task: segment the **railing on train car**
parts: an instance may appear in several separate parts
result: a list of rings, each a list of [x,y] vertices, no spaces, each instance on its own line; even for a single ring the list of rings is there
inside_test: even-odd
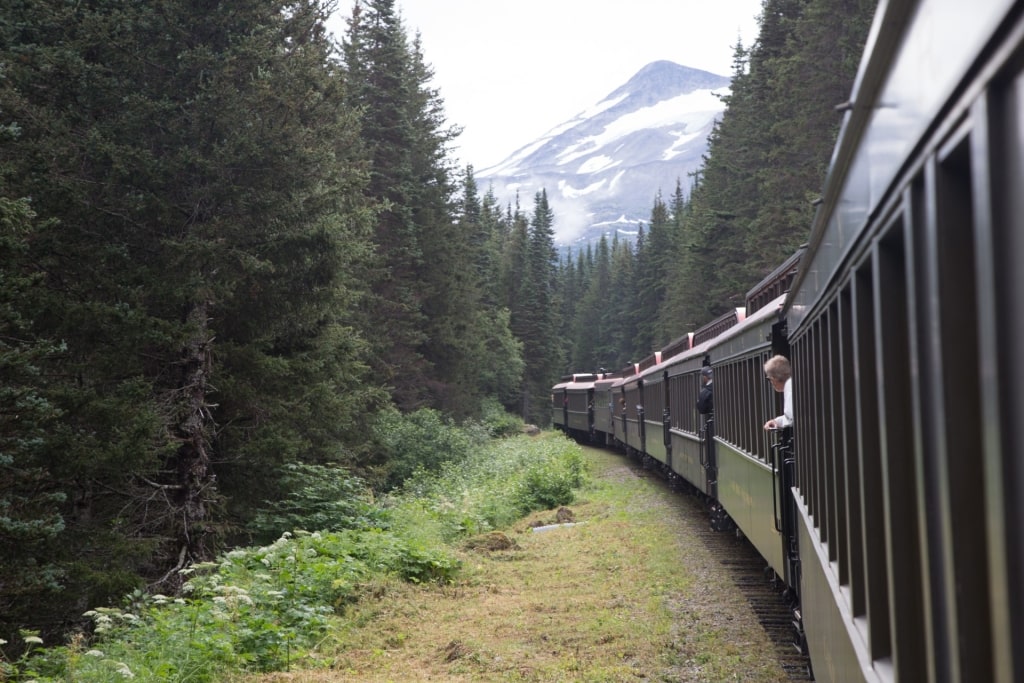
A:
[[[671,358],[679,354],[692,348],[692,333],[689,333],[671,342],[661,350],[661,355],[662,361],[666,361]]]
[[[669,389],[670,423],[671,428],[695,435],[699,432],[700,426],[699,414],[696,409],[696,399],[700,389],[698,371],[668,377]]]
[[[749,455],[765,461],[769,459],[769,439],[763,428],[764,422],[782,413],[782,394],[774,391],[764,379],[763,363],[769,358],[767,352],[715,365],[715,398],[717,418],[714,432],[718,439]]]
[[[721,334],[726,330],[736,325],[744,319],[745,313],[743,309],[735,309],[723,315],[702,327],[694,333],[692,343],[695,346],[715,338]]]
[[[662,351],[658,351],[640,361],[637,367],[639,372],[641,372],[660,363],[662,359]]]
[[[804,244],[788,259],[754,287],[746,293],[746,315],[751,315],[779,297],[788,292],[797,274],[802,257],[808,245]]]

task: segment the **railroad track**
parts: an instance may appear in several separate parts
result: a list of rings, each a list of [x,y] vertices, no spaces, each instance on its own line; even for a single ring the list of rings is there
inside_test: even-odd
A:
[[[790,681],[813,681],[810,659],[797,645],[792,605],[785,595],[783,582],[774,579],[774,574],[768,567],[766,562],[746,539],[730,531],[716,531],[711,528],[709,516],[703,502],[691,485],[675,475],[665,483],[686,503],[686,514],[701,517],[692,531],[713,557],[717,558],[725,574],[731,579],[737,590],[745,599],[774,646],[775,657]],[[657,470],[656,461],[642,463],[645,470]]]

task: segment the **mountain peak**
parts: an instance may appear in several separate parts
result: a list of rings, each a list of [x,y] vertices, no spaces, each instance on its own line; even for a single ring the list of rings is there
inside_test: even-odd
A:
[[[720,95],[725,94],[731,79],[664,60],[649,63],[604,99],[512,154],[502,163],[479,172],[476,177],[488,180],[500,201],[512,201],[516,195],[527,198],[544,187],[555,216],[556,240],[562,244],[591,240],[620,228],[627,234],[635,234],[637,222],[648,222],[655,195],[660,191],[664,197],[673,194],[678,181],[688,193],[690,174],[699,168],[707,148],[707,137],[724,108]]]
[[[604,99],[610,99],[629,91],[642,90],[655,90],[661,93],[674,92],[683,94],[699,90],[727,87],[731,79],[705,71],[684,66],[665,60],[659,60],[650,63],[642,68],[622,86]]]

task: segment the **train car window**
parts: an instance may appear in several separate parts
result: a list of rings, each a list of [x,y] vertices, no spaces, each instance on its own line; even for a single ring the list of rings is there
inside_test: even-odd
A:
[[[901,609],[891,613],[893,641],[901,643],[896,675],[899,680],[909,680],[927,668],[927,661],[920,636],[924,628],[920,581],[921,563],[919,536],[920,523],[916,484],[917,480],[912,433],[911,385],[912,381],[908,317],[915,302],[908,301],[909,286],[907,270],[906,227],[901,221],[882,236],[875,252],[875,312],[878,323],[875,342],[878,362],[877,384],[886,387],[884,392],[876,390],[880,420],[882,478],[886,503],[885,528],[889,529],[890,594],[899,595]]]
[[[831,473],[828,500],[831,544],[830,549],[831,560],[838,562],[843,556],[847,542],[846,536],[845,493],[846,481],[842,453],[839,447],[842,425],[840,410],[842,406],[841,347],[839,301],[834,301],[830,308],[827,356],[830,375],[825,389],[828,405],[825,438],[831,457],[828,464]],[[845,583],[846,578],[841,571],[840,583]]]
[[[678,376],[679,386],[681,392],[680,403],[681,426],[688,432],[697,433],[700,428],[700,422],[699,415],[696,410],[696,401],[699,394],[699,376],[697,372],[693,372]]]
[[[768,356],[759,355],[717,365],[715,369],[715,437],[728,443],[744,453],[762,460],[767,460],[769,451],[768,438],[763,429],[763,422],[781,412],[781,398],[776,407],[767,397],[765,386],[763,366]],[[693,373],[693,382],[692,396],[697,396],[696,373]]]
[[[649,420],[655,420],[660,421],[662,417],[665,405],[664,394],[664,385],[661,376],[655,376],[645,382],[643,389],[645,418]]]
[[[877,404],[878,387],[877,358],[875,343],[877,321],[874,314],[875,285],[873,260],[869,260],[853,274],[852,304],[857,325],[853,331],[854,371],[856,378],[856,428],[860,438],[857,456],[861,485],[859,505],[864,522],[860,544],[864,558],[865,588],[860,600],[854,595],[854,605],[863,600],[865,611],[853,613],[868,617],[868,644],[873,660],[891,656],[891,634],[889,626],[889,594],[886,568],[888,564],[888,551],[884,534],[878,532],[885,527],[881,456],[880,414]]]
[[[863,554],[860,549],[862,526],[859,503],[860,480],[856,455],[859,435],[855,425],[856,415],[855,411],[854,338],[855,332],[853,323],[852,298],[849,284],[840,293],[837,304],[839,347],[836,362],[839,388],[836,449],[842,483],[835,488],[840,499],[837,504],[841,519],[839,527],[842,536],[839,544],[842,554],[839,563],[839,584],[851,586],[851,610],[855,616],[864,614],[863,599]]]
[[[640,389],[637,383],[632,383],[625,388],[626,413],[627,419],[634,420],[638,419],[638,409],[642,398]]]
[[[760,388],[755,391],[755,413],[754,418],[760,429],[760,444],[763,452],[768,453],[774,436],[762,429],[764,422],[778,414],[774,412],[775,392],[769,383],[763,379],[763,370],[764,364],[770,357],[770,353],[763,353],[759,360],[759,367],[760,373],[756,386]]]
[[[980,189],[975,203],[979,208],[977,276],[979,280],[980,377],[986,378],[981,389],[981,407],[987,420],[981,433],[982,464],[990,482],[981,499],[991,515],[988,536],[994,561],[991,576],[1000,580],[989,581],[993,615],[993,648],[997,676],[991,680],[1012,680],[1024,670],[1019,636],[1024,608],[1024,586],[1020,580],[1020,568],[1024,562],[1024,539],[1020,522],[1024,517],[1024,458],[1024,357],[1020,352],[1024,328],[1024,229],[1024,133],[1024,75],[1020,71],[1022,58],[1018,49],[1016,72],[1006,75],[1004,86],[994,89],[989,100],[976,104],[981,114],[987,114],[985,134],[972,141],[979,167],[971,170]]]
[[[755,382],[760,382],[758,373],[756,374],[759,356],[744,360],[741,365],[744,377],[743,387],[742,404],[745,408],[741,425],[742,445],[743,449],[758,458],[764,459],[765,452],[761,447],[762,441],[759,437],[757,420],[751,412]]]
[[[807,431],[803,437],[811,447],[813,455],[806,462],[809,485],[807,489],[807,505],[815,521],[820,534],[822,517],[820,504],[821,498],[821,484],[820,475],[822,468],[822,460],[825,456],[820,439],[820,405],[818,395],[820,387],[819,382],[812,379],[821,377],[820,343],[821,335],[821,322],[818,318],[811,328],[806,369],[800,367],[796,368],[795,400],[798,405],[807,405],[815,407],[801,412],[807,414]]]
[[[722,386],[716,389],[716,436],[730,443],[735,443],[734,428],[737,412],[741,405],[736,396],[737,384],[735,380],[736,373],[734,363],[729,363],[719,367],[716,382],[722,382]]]
[[[763,426],[764,422],[771,417],[758,408],[759,399],[763,396],[763,391],[767,383],[764,379],[764,362],[768,359],[760,354],[749,359],[746,363],[746,374],[744,403],[748,411],[744,418],[744,424],[747,435],[748,448],[752,454],[763,460],[768,460],[769,446]]]
[[[922,441],[919,445],[926,509],[942,511],[942,515],[925,515],[928,564],[952,568],[952,572],[931,572],[931,612],[952,627],[959,621],[978,625],[959,638],[954,633],[936,632],[934,646],[945,653],[958,646],[959,668],[988,681],[992,676],[987,648],[991,641],[985,601],[969,599],[957,591],[957,585],[984,585],[988,579],[988,552],[983,511],[975,502],[984,499],[983,471],[972,458],[963,456],[977,448],[977,436],[982,430],[980,371],[977,362],[981,351],[978,341],[975,202],[972,190],[971,140],[966,127],[941,148],[919,201],[935,207],[923,229],[915,222],[915,239],[928,246],[927,275],[917,274],[918,282],[926,281],[939,296],[929,299],[933,309],[917,310],[918,350],[920,357]],[[949,596],[957,596],[953,605],[945,605]]]

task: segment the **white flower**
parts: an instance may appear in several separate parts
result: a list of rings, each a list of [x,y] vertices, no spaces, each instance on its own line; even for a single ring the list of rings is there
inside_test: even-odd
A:
[[[26,644],[43,644],[43,640],[37,636],[28,636],[23,639]]]
[[[96,649],[92,649],[86,652],[85,651],[85,656],[97,657],[101,657],[105,656],[103,652]]]
[[[130,669],[126,663],[120,662],[116,662],[116,670],[122,677],[127,678],[134,678],[134,673]]]

